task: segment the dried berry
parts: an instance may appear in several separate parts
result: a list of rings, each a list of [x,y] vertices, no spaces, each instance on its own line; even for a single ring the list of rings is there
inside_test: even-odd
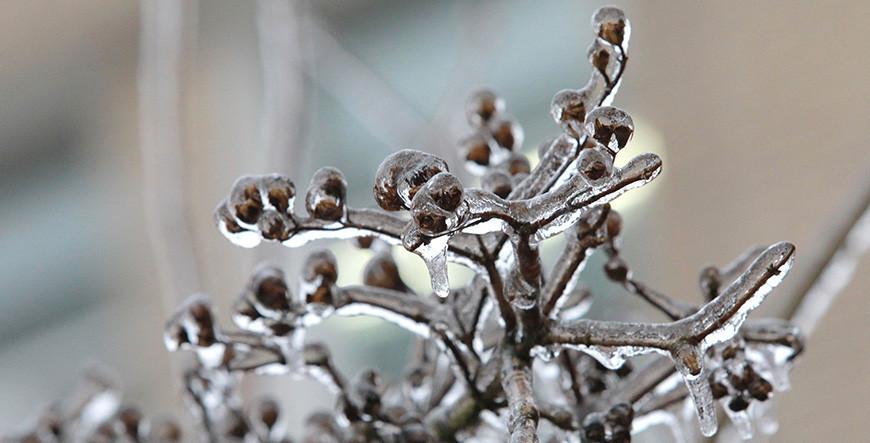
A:
[[[347,184],[342,173],[337,169],[329,167],[324,167],[316,171],[310,182],[305,202],[307,211],[312,217],[323,220],[329,220],[333,221],[341,219],[344,215],[345,207]]]
[[[375,180],[374,193],[376,201],[381,208],[389,211],[393,211],[410,208],[410,203],[419,189],[431,178],[440,173],[448,171],[448,166],[443,160],[433,155],[414,150],[405,149],[390,155],[382,163],[378,169]]]

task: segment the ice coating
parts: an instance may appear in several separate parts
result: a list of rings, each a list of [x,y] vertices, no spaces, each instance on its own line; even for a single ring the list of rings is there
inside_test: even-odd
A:
[[[467,188],[439,157],[414,150],[401,150],[385,158],[375,177],[376,209],[354,209],[345,202],[347,185],[339,171],[326,167],[314,173],[301,214],[293,213],[294,189],[291,180],[275,175],[241,177],[214,215],[220,232],[236,244],[252,247],[264,239],[295,248],[315,240],[360,238],[375,255],[366,267],[364,286],[338,286],[334,257],[314,261],[333,264],[326,269],[307,262],[295,296],[287,289],[282,272],[259,270],[233,308],[232,319],[242,332],[225,332],[213,326],[210,316],[190,305],[167,329],[167,347],[195,351],[201,377],[218,387],[234,389],[233,377],[245,372],[312,376],[332,389],[338,399],[335,412],[308,422],[307,435],[335,436],[336,441],[596,441],[623,442],[656,419],[675,427],[676,417],[667,408],[678,403],[692,406],[705,436],[716,431],[715,400],[719,400],[745,436],[768,405],[767,399],[788,385],[787,371],[802,348],[801,335],[788,325],[744,322],[790,267],[794,247],[784,243],[760,250],[726,269],[708,267],[700,280],[704,306],[681,305],[633,276],[629,258],[620,255],[622,225],[609,203],[627,191],[648,183],[662,171],[661,158],[643,153],[617,169],[612,162],[631,139],[635,126],[628,113],[611,105],[625,69],[630,25],[620,9],[600,8],[593,17],[593,39],[587,53],[592,69],[587,84],[568,85],[554,96],[550,112],[562,131],[539,149],[540,161],[534,168],[521,151],[524,133],[498,93],[480,90],[466,103],[465,115],[471,128],[459,145],[468,169],[483,179]],[[415,334],[419,347],[400,382],[386,385],[371,371],[355,379],[346,379],[330,361],[326,347],[303,343],[304,331],[332,315],[378,317]],[[606,253],[605,275],[670,319],[664,323],[586,319],[592,300],[607,303],[577,283],[586,258],[595,251]],[[403,282],[389,249],[371,246],[400,244],[424,260],[436,298],[410,290]],[[242,425],[257,428],[259,422],[223,405],[220,391],[201,388],[199,396],[212,416],[244,436]],[[664,367],[636,376],[626,359],[646,353],[662,354]],[[463,264],[476,274],[467,286],[449,288],[446,261]],[[564,232],[568,241],[555,267],[541,259],[547,239]],[[632,422],[635,411],[646,424]]]

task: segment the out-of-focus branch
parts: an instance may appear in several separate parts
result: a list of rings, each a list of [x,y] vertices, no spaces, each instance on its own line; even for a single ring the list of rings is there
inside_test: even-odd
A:
[[[188,228],[182,148],[183,141],[180,126],[180,85],[186,30],[195,17],[196,2],[180,2],[172,0],[141,0],[141,31],[138,81],[140,125],[139,129],[146,225],[154,255],[154,262],[160,276],[165,311],[170,312],[178,303],[177,295],[197,292],[200,288],[199,271],[194,253],[195,247]]]
[[[850,216],[834,242],[822,257],[813,273],[800,285],[793,303],[785,314],[807,337],[811,334],[830,307],[834,300],[850,281],[860,259],[870,247],[870,192],[867,192]]]

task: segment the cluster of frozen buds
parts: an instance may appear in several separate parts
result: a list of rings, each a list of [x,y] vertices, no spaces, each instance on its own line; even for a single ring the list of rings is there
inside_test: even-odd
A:
[[[743,321],[790,269],[795,247],[785,242],[751,250],[723,269],[708,267],[701,274],[701,292],[707,302],[700,306],[679,302],[637,280],[619,249],[623,219],[608,203],[628,190],[650,183],[661,171],[661,160],[653,154],[640,154],[617,168],[613,162],[633,138],[634,124],[628,113],[610,105],[625,73],[630,26],[621,10],[605,6],[592,17],[594,40],[587,53],[593,70],[585,87],[557,92],[550,111],[563,133],[539,146],[540,163],[533,168],[521,151],[524,133],[499,96],[489,90],[472,94],[465,111],[473,132],[459,143],[469,172],[480,177],[480,188],[466,187],[441,158],[417,150],[401,150],[387,157],[378,169],[373,190],[378,209],[353,209],[346,204],[346,182],[340,171],[326,167],[315,172],[306,192],[304,216],[294,213],[295,184],[277,175],[240,178],[215,213],[220,231],[234,243],[250,248],[264,239],[295,247],[317,239],[354,239],[373,253],[360,286],[337,287],[337,263],[329,251],[316,252],[306,262],[297,295],[292,294],[282,272],[272,266],[258,269],[236,306],[233,318],[242,333],[217,330],[203,298],[194,298],[169,324],[167,343],[170,349],[191,348],[199,358],[199,372],[217,392],[200,392],[197,397],[219,398],[212,405],[201,399],[203,423],[212,434],[227,416],[242,417],[232,386],[241,372],[307,374],[331,386],[340,398],[335,412],[314,414],[310,441],[559,441],[624,442],[664,416],[673,416],[676,403],[692,401],[703,435],[712,435],[718,427],[714,400],[719,399],[743,435],[750,436],[754,406],[786,387],[786,372],[801,347],[800,334],[786,323]],[[331,363],[324,344],[305,344],[304,331],[331,315],[374,315],[396,323],[419,336],[418,350],[404,379],[388,384],[370,369],[348,382]],[[588,256],[597,249],[608,257],[604,270],[608,278],[662,312],[668,323],[611,322],[584,318],[593,297],[577,278]],[[414,293],[402,280],[391,253],[395,244],[422,257],[429,271],[433,296]],[[539,244],[561,233],[567,239],[564,251],[548,273],[541,264]],[[451,288],[447,276],[447,262],[465,265],[477,274],[466,287]],[[632,371],[625,358],[647,353],[663,355]]]
[[[68,397],[52,404],[44,411],[30,430],[17,437],[0,438],[0,442],[19,443],[49,443],[72,442],[105,443],[179,443],[183,441],[181,424],[168,417],[146,418],[137,407],[124,403],[114,376],[101,368],[92,368],[87,370],[74,390]]]
[[[236,387],[244,373],[313,377],[331,388],[338,398],[336,410],[313,413],[306,422],[304,442],[569,441],[624,443],[653,424],[670,424],[676,437],[685,436],[679,405],[691,405],[704,436],[717,432],[717,398],[744,438],[752,434],[752,422],[766,416],[764,404],[787,385],[787,372],[802,347],[801,333],[784,320],[746,321],[748,315],[782,279],[791,266],[795,246],[784,242],[752,249],[724,268],[707,267],[700,273],[701,306],[678,301],[637,280],[621,250],[622,218],[608,202],[653,180],[661,171],[661,160],[653,154],[640,154],[617,168],[613,161],[627,146],[635,129],[631,116],[611,104],[626,67],[630,25],[621,10],[605,6],[592,16],[594,39],[588,53],[593,70],[585,87],[556,93],[550,113],[563,132],[539,147],[540,162],[533,168],[520,150],[524,134],[516,121],[505,113],[505,101],[490,90],[472,94],[465,111],[473,133],[460,143],[468,171],[480,177],[480,188],[466,187],[441,158],[417,150],[401,150],[387,157],[378,169],[373,190],[378,209],[356,209],[346,205],[347,182],[334,167],[316,170],[305,194],[305,215],[295,213],[296,186],[289,179],[276,175],[241,177],[215,212],[217,227],[231,242],[250,248],[267,239],[293,248],[320,239],[352,239],[372,253],[360,285],[339,286],[336,258],[328,251],[315,252],[307,260],[295,291],[280,268],[259,266],[233,307],[236,329],[220,328],[207,295],[193,295],[166,324],[165,346],[194,353],[196,363],[185,375],[186,394],[209,441],[280,442],[289,439],[280,424],[277,403],[266,399],[246,413]],[[372,315],[395,323],[417,336],[416,349],[402,378],[390,381],[369,369],[348,380],[335,366],[325,344],[305,342],[305,331],[330,316]],[[608,257],[603,272],[613,282],[661,312],[666,322],[618,322],[586,318],[593,296],[578,278],[587,258],[596,250]],[[429,270],[432,294],[418,294],[406,285],[392,256],[396,245],[421,257]],[[541,242],[561,234],[565,247],[552,269],[543,268],[539,251]],[[476,275],[465,287],[451,287],[447,277],[447,261],[470,268]],[[650,353],[653,357],[630,364],[626,358]]]

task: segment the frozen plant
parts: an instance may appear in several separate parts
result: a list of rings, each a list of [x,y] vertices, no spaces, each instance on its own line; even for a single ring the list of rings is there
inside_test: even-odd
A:
[[[639,154],[618,168],[613,161],[628,146],[635,128],[630,114],[611,105],[628,62],[629,22],[620,9],[603,7],[592,18],[594,39],[587,56],[594,69],[584,87],[557,92],[550,113],[563,132],[539,147],[540,161],[534,169],[520,151],[524,133],[495,92],[481,90],[471,96],[465,111],[473,132],[459,143],[469,172],[480,177],[479,187],[466,187],[441,158],[415,150],[401,150],[387,157],[376,172],[373,192],[378,209],[360,209],[347,206],[347,183],[341,171],[327,167],[315,172],[304,194],[304,214],[294,210],[298,190],[292,180],[276,174],[240,177],[214,213],[218,230],[233,243],[250,249],[265,239],[294,248],[315,240],[349,239],[372,253],[359,286],[339,286],[337,259],[326,249],[309,255],[296,288],[279,268],[264,264],[256,269],[232,309],[233,329],[219,326],[208,295],[192,295],[169,320],[163,336],[168,350],[192,352],[195,363],[184,375],[185,393],[205,441],[280,442],[291,441],[281,424],[278,402],[268,398],[244,407],[237,388],[244,374],[309,376],[331,388],[338,399],[334,411],[316,411],[307,419],[302,440],[307,443],[370,442],[625,442],[654,425],[667,425],[678,442],[717,433],[720,408],[743,438],[777,428],[770,412],[770,398],[789,387],[788,372],[804,345],[800,329],[785,319],[747,319],[791,268],[796,247],[786,242],[751,248],[725,267],[706,267],[700,272],[698,305],[677,301],[636,278],[621,248],[622,218],[608,202],[657,178],[663,163],[655,154]],[[375,316],[394,323],[416,335],[416,348],[401,379],[390,384],[371,368],[349,378],[337,369],[325,344],[305,341],[305,332],[330,316]],[[588,257],[596,251],[605,256],[606,278],[661,312],[663,322],[597,321],[586,316],[593,297],[578,277]],[[796,322],[811,326],[846,278],[843,273],[870,244],[870,222],[866,201],[825,268],[834,272],[804,289],[813,295],[796,308]],[[432,294],[416,294],[402,279],[393,255],[400,248],[418,255],[428,267]],[[552,269],[543,269],[539,251],[542,241],[562,234],[566,244]],[[475,273],[468,286],[456,288],[448,283],[447,262],[467,267]],[[124,442],[117,410],[101,416]],[[166,441],[137,431],[135,441]],[[633,363],[628,358],[651,353],[651,357]]]
[[[619,248],[622,219],[608,202],[653,180],[661,170],[661,159],[652,154],[639,154],[619,169],[613,160],[628,145],[635,127],[629,114],[610,105],[623,77],[631,26],[621,10],[605,6],[591,19],[595,38],[587,53],[594,69],[586,86],[557,92],[550,111],[563,133],[540,147],[540,164],[533,169],[519,149],[524,136],[517,122],[505,112],[505,102],[492,91],[480,91],[470,98],[465,112],[474,132],[461,143],[469,171],[481,176],[480,187],[466,187],[441,158],[415,150],[401,150],[384,159],[375,176],[374,197],[379,209],[355,209],[346,205],[346,182],[341,172],[331,167],[316,171],[304,195],[305,215],[293,211],[297,189],[291,180],[277,175],[241,177],[215,212],[218,226],[227,239],[248,248],[268,239],[293,248],[318,239],[354,239],[375,252],[359,286],[337,287],[337,262],[329,251],[316,252],[306,262],[299,291],[292,291],[281,270],[267,266],[258,269],[234,309],[233,320],[244,332],[226,332],[216,326],[206,297],[194,296],[169,322],[166,338],[169,349],[189,349],[198,355],[199,375],[211,389],[189,389],[208,433],[221,439],[242,420],[231,385],[243,372],[308,374],[330,385],[340,398],[336,412],[315,414],[306,438],[312,441],[557,441],[624,442],[672,405],[690,397],[703,435],[717,432],[717,399],[743,435],[748,436],[770,397],[787,386],[787,370],[802,347],[799,331],[782,320],[746,321],[748,315],[783,278],[791,265],[795,246],[785,242],[751,250],[726,268],[706,268],[699,287],[706,301],[701,307],[680,303],[636,280]],[[374,315],[395,323],[420,337],[419,353],[409,364],[406,379],[388,386],[375,371],[367,370],[350,381],[336,371],[323,344],[305,343],[304,330],[330,316]],[[613,322],[584,318],[591,294],[576,279],[586,259],[596,249],[607,255],[606,276],[661,311],[669,321],[662,323]],[[416,294],[403,283],[391,254],[393,244],[419,255],[428,268],[433,294]],[[542,269],[539,244],[561,233],[568,241],[554,269]],[[447,261],[469,267],[477,275],[467,287],[450,289]],[[626,358],[647,353],[662,355],[660,360],[633,371]],[[245,424],[257,436],[255,423]]]

